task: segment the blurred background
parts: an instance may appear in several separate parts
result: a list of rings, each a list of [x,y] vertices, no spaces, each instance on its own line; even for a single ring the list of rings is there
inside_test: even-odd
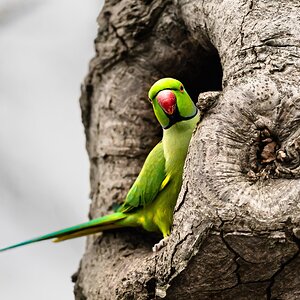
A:
[[[96,19],[104,1],[90,0],[0,0],[0,231],[0,248],[4,246],[69,226],[86,221],[89,207],[89,167],[85,144],[84,130],[81,121],[79,102],[80,85],[88,70],[88,63],[94,54],[93,41],[96,36],[97,28]],[[39,300],[56,299],[74,299],[70,276],[77,270],[79,262],[84,250],[85,238],[55,244],[47,241],[0,253],[0,299],[10,300],[23,299]]]

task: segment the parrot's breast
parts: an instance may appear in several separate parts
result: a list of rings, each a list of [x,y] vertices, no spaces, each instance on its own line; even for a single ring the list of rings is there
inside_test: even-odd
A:
[[[183,168],[192,134],[200,118],[199,112],[195,117],[189,120],[185,121],[178,122],[168,129],[164,131],[163,139],[162,140],[164,152],[166,163],[165,170],[167,175],[176,173],[176,176],[182,177]]]

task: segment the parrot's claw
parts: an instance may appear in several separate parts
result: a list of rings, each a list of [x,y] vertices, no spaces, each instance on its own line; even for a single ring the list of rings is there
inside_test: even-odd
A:
[[[157,252],[167,245],[167,242],[169,237],[166,237],[162,239],[156,244],[152,247],[152,250],[154,253]]]

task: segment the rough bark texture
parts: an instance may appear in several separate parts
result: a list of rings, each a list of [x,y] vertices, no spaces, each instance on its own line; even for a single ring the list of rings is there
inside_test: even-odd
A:
[[[126,0],[117,1],[109,0],[105,5],[99,17],[99,32],[96,41],[96,55],[90,65],[90,70],[82,89],[81,104],[91,165],[91,217],[102,215],[111,210],[113,204],[123,200],[126,193],[139,171],[145,156],[159,139],[160,131],[147,100],[147,90],[157,78],[169,76],[182,80],[195,99],[200,92],[198,104],[203,110],[212,105],[206,112],[192,139],[185,168],[184,182],[174,214],[174,224],[168,245],[155,255],[150,248],[159,238],[137,230],[126,230],[90,237],[78,272],[74,278],[76,299],[300,299],[299,253],[300,223],[299,207],[300,94],[299,85],[300,71],[300,1],[270,0],[214,0],[210,1]]]

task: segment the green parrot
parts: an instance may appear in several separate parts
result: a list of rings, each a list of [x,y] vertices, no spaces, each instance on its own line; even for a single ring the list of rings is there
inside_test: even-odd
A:
[[[118,208],[116,212],[105,216],[94,219],[84,223],[60,230],[0,249],[0,251],[3,251],[43,240],[52,239],[57,242],[99,232],[101,231],[123,227],[141,227],[150,232],[161,232],[164,238],[153,247],[153,251],[157,251],[164,246],[170,233],[173,220],[173,212],[182,183],[183,168],[189,145],[192,134],[200,118],[199,111],[193,102],[180,81],[172,78],[163,78],[154,83],[149,91],[148,96],[154,110],[155,115],[163,129],[163,136],[162,141],[155,146],[146,159],[141,171],[128,193],[122,205]]]

